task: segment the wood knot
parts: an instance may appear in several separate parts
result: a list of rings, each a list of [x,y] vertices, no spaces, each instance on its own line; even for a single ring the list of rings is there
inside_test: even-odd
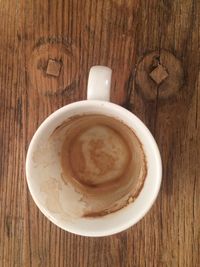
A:
[[[144,97],[150,100],[156,99],[157,97],[162,98],[167,98],[172,95],[176,94],[183,85],[184,78],[184,74],[182,66],[181,61],[168,51],[164,50],[159,51],[155,51],[148,54],[143,57],[139,62],[136,69],[136,83],[140,90],[140,91]]]
[[[38,90],[39,93],[48,96],[68,95],[69,91],[68,88],[74,88],[74,84],[76,83],[77,73],[77,49],[74,45],[66,46],[65,44],[58,42],[50,43],[48,37],[47,40],[44,40],[40,46],[40,44],[35,47],[28,62],[28,70],[30,81],[33,87]]]

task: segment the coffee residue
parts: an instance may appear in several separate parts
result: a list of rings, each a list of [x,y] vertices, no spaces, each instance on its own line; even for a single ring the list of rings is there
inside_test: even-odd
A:
[[[120,209],[132,202],[137,197],[143,186],[147,172],[147,165],[144,151],[141,143],[135,133],[126,125],[117,119],[103,115],[85,115],[72,117],[59,126],[52,134],[54,136],[61,130],[66,129],[65,134],[65,140],[62,146],[61,157],[61,161],[63,172],[63,178],[66,183],[70,183],[76,191],[82,194],[84,203],[87,203],[83,217],[93,217],[102,216],[111,213]]]

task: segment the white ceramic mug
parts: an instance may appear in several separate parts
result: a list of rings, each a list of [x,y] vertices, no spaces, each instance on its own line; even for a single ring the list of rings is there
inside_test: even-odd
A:
[[[150,132],[140,119],[127,110],[120,106],[109,102],[110,98],[110,89],[112,72],[110,68],[103,66],[93,66],[90,71],[87,92],[87,100],[76,102],[65,106],[56,111],[47,118],[40,126],[32,138],[28,151],[26,161],[26,174],[29,189],[34,200],[38,207],[48,219],[61,228],[72,233],[85,236],[105,236],[114,234],[123,231],[138,222],[149,210],[153,204],[158,194],[160,188],[162,173],[162,167],[160,154],[156,143]],[[84,208],[84,204],[81,200],[81,195],[75,191],[73,187],[64,183],[61,176],[62,170],[59,156],[63,140],[62,134],[55,140],[50,142],[50,137],[53,131],[65,121],[73,116],[82,114],[102,114],[113,117],[122,121],[132,129],[138,137],[142,144],[146,156],[147,164],[147,176],[142,189],[135,201],[129,204],[120,210],[104,216],[93,218],[85,218],[77,214]]]

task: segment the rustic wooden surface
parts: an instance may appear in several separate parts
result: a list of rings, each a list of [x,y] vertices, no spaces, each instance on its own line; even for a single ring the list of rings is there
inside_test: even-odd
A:
[[[0,0],[0,7],[0,216],[0,266],[5,267],[15,266],[34,267],[62,266],[69,267],[136,267],[140,266],[193,267],[200,266],[200,152],[200,60],[199,55],[200,39],[200,4],[198,0],[153,1],[126,0],[86,0],[28,1]],[[28,192],[25,176],[25,158],[28,145],[34,132],[46,116],[63,105],[85,98],[88,73],[90,67],[97,64],[108,65],[113,69],[112,94],[112,101],[125,106],[143,120],[150,129],[158,143],[162,156],[164,170],[161,191],[157,200],[150,212],[141,222],[124,232],[110,237],[100,238],[84,238],[62,231],[47,220],[37,208]],[[161,64],[168,64],[169,77],[159,86],[146,76],[140,75],[151,69],[145,65],[143,57],[153,51],[157,52]],[[59,78],[46,75],[45,70],[48,58],[64,61]],[[176,58],[165,56],[168,52],[173,54]],[[177,74],[179,66],[182,71],[181,75]]]

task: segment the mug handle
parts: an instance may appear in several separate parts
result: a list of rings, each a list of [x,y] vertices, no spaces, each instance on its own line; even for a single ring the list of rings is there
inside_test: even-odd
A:
[[[111,81],[112,71],[109,67],[103,66],[95,66],[91,67],[89,74],[87,90],[87,100],[97,100],[110,101],[110,93]]]

